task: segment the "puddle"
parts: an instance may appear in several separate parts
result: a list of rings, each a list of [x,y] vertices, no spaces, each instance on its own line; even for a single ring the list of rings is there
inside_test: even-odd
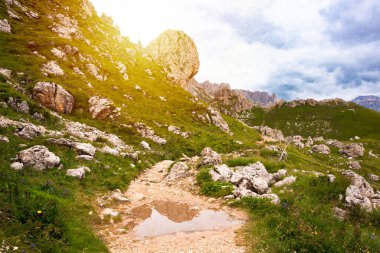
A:
[[[137,237],[149,237],[170,234],[180,232],[187,232],[211,230],[236,226],[242,224],[242,221],[233,219],[224,211],[204,210],[199,211],[194,209],[190,209],[190,205],[172,202],[153,202],[153,203],[141,206],[133,209],[129,217],[135,220],[127,225],[133,231]]]

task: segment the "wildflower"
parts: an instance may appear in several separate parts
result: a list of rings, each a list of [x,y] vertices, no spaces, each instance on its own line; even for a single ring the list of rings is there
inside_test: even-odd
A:
[[[42,212],[43,211],[39,210],[38,209],[37,214],[41,215],[39,214],[42,214]]]

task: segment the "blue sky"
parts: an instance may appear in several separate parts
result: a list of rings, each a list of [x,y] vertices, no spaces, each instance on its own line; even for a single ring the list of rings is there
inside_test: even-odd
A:
[[[113,17],[123,34],[130,37],[132,41],[141,41],[145,46],[165,29],[179,29],[190,35],[196,42],[200,56],[201,67],[196,79],[200,81],[209,80],[213,82],[229,82],[233,88],[242,88],[252,90],[264,90],[276,93],[283,99],[312,98],[321,99],[339,97],[349,100],[359,95],[375,94],[380,96],[380,0],[252,0],[211,0],[207,1],[197,0],[140,0],[92,0],[97,10]]]

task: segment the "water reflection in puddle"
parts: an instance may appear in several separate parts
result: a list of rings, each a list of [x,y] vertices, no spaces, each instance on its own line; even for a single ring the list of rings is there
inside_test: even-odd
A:
[[[133,230],[138,237],[147,237],[163,235],[179,232],[187,232],[211,230],[235,226],[242,223],[242,221],[231,218],[228,214],[223,211],[205,210],[199,211],[191,208],[186,204],[171,202],[154,202],[152,203],[138,207],[132,210],[131,217],[135,221],[128,224],[128,227]]]

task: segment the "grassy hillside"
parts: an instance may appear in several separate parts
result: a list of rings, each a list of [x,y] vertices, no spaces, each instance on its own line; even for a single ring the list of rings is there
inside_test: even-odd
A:
[[[380,140],[380,128],[378,127],[380,123],[380,113],[360,106],[353,103],[341,103],[337,104],[331,103],[321,104],[315,106],[307,105],[298,106],[293,108],[285,105],[280,106],[276,106],[270,109],[264,109],[256,108],[250,111],[249,116],[244,120],[251,125],[265,125],[282,130],[285,135],[301,135],[305,137],[310,136],[323,136],[326,138],[335,138],[341,140],[347,140],[355,136],[372,139]]]
[[[15,128],[0,128],[0,134],[9,138],[10,143],[0,143],[0,241],[11,248],[17,246],[19,251],[34,252],[107,252],[101,239],[94,235],[93,226],[102,223],[94,209],[96,197],[116,189],[125,190],[131,180],[136,177],[141,170],[162,159],[177,159],[184,154],[191,156],[197,154],[207,145],[222,153],[240,149],[251,148],[260,137],[257,132],[230,117],[224,117],[235,135],[231,136],[212,124],[205,124],[193,115],[206,113],[208,105],[193,102],[189,93],[168,81],[161,67],[154,63],[139,45],[131,43],[128,38],[121,36],[118,29],[112,25],[112,20],[106,17],[99,17],[93,12],[92,16],[85,15],[81,0],[51,1],[32,1],[20,0],[23,6],[39,15],[39,19],[29,18],[21,7],[11,6],[21,19],[13,19],[8,16],[5,1],[0,1],[0,19],[8,19],[12,28],[12,34],[0,32],[0,68],[10,69],[12,73],[10,80],[0,74],[0,102],[7,101],[9,97],[27,101],[31,109],[31,113],[40,112],[46,117],[42,122],[37,121],[29,115],[19,113],[9,108],[0,108],[0,115],[16,120],[29,122],[55,130],[61,130],[63,126],[60,121],[30,98],[33,87],[38,81],[52,81],[62,86],[75,97],[75,106],[71,115],[61,115],[70,120],[85,123],[106,132],[115,134],[138,151],[141,140],[147,141],[152,148],[152,152],[141,152],[139,156],[140,162],[129,159],[100,153],[96,155],[96,161],[76,161],[74,151],[48,143],[47,137],[42,136],[30,141],[14,136]],[[36,172],[29,168],[22,171],[10,170],[10,165],[18,152],[37,144],[45,146],[61,158],[64,170],[54,169],[42,172]],[[88,108],[88,99],[95,94],[112,100],[115,106],[121,108],[121,115],[115,119],[97,120],[91,118]],[[58,13],[78,22],[77,32],[71,35],[72,39],[62,38],[52,31]],[[167,140],[166,145],[159,145],[141,136],[133,126],[137,122],[142,122],[153,128],[157,135]],[[88,166],[93,171],[81,181],[66,177],[66,169],[75,168],[81,165]],[[63,76],[43,75],[41,68],[50,61],[56,61],[65,73]],[[79,49],[78,53],[66,55],[61,59],[52,54],[52,48],[62,49],[69,45]],[[186,139],[167,131],[168,125],[174,125],[191,133],[190,138]],[[97,66],[99,74],[108,78],[104,81],[98,80],[89,71],[86,65],[91,63]],[[125,64],[128,81],[120,72],[118,62]],[[84,75],[75,74],[74,68],[79,68]],[[238,145],[236,141],[244,142]]]

